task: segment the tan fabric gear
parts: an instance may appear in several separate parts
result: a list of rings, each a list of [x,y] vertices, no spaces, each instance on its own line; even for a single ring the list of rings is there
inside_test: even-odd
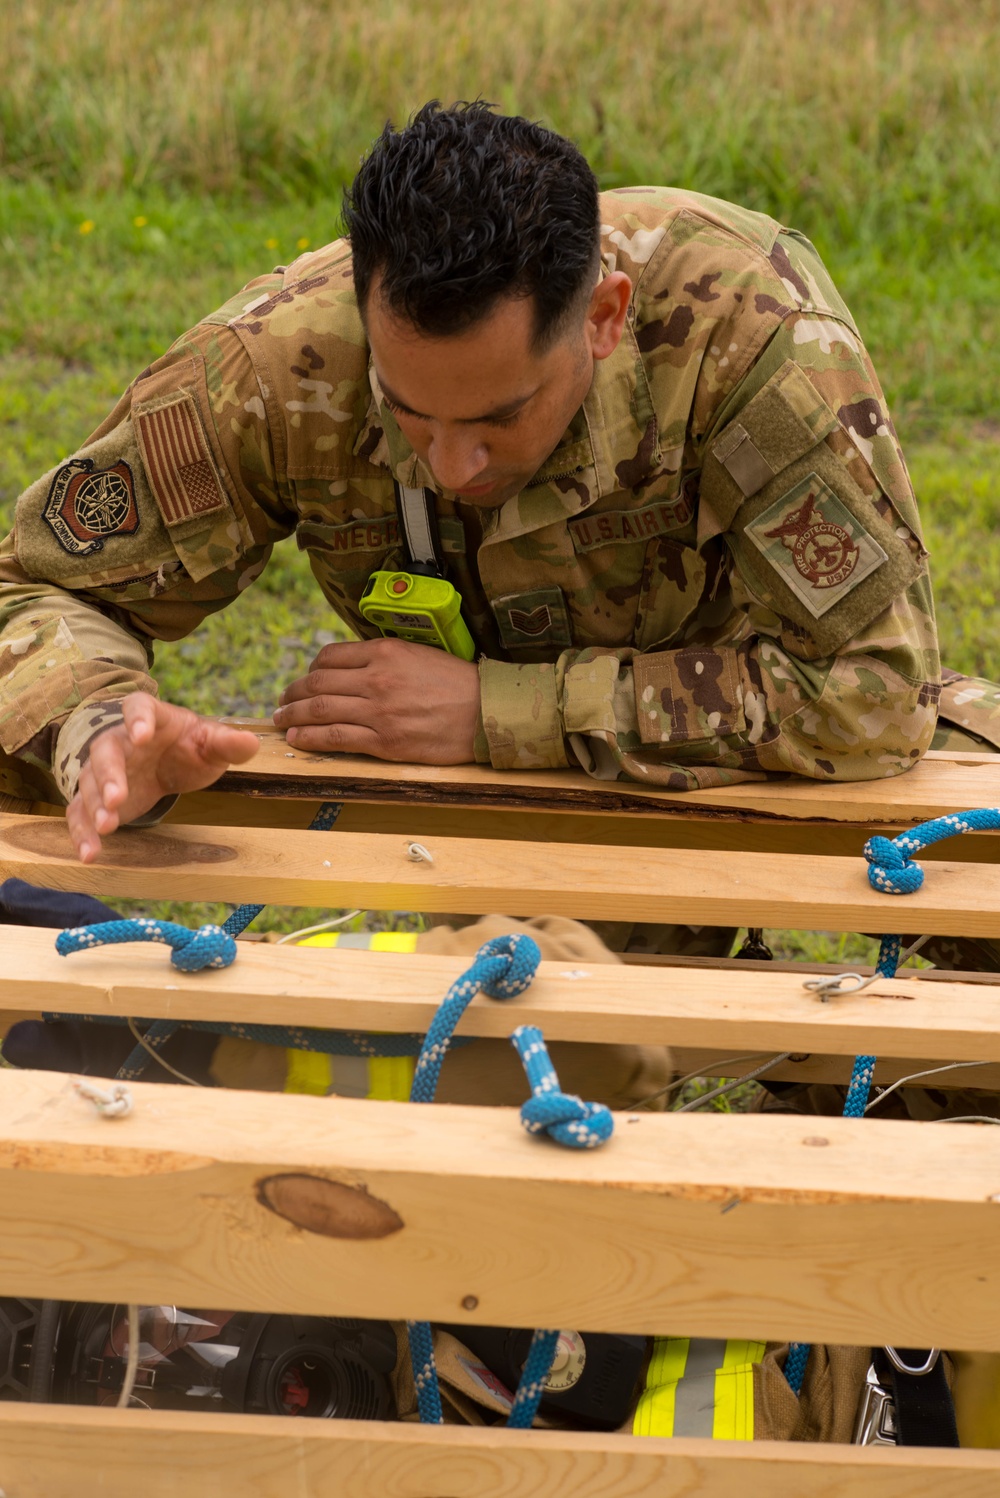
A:
[[[564,1090],[620,1110],[664,1089],[672,1079],[673,1069],[667,1048],[655,1046],[592,1044],[550,1041],[548,1049]],[[417,952],[473,958],[484,943],[499,934],[526,933],[538,942],[543,958],[577,968],[586,965],[617,963],[618,959],[586,925],[563,917],[541,917],[522,923],[500,916],[486,916],[457,930],[438,925],[417,939]],[[438,1102],[473,1105],[520,1106],[528,1096],[523,1067],[508,1041],[481,1039],[469,1046],[451,1050],[442,1069],[436,1096]],[[283,1091],[287,1079],[286,1051],[281,1047],[224,1036],[217,1045],[209,1071],[219,1085],[250,1090]],[[650,1106],[662,1109],[665,1100],[658,1098]]]
[[[952,1388],[960,1445],[965,1448],[1000,1449],[1000,1354],[957,1352],[950,1355],[955,1370]]]
[[[813,1345],[809,1356],[801,1396],[797,1397],[788,1384],[783,1371],[788,1344],[770,1346],[764,1359],[755,1369],[754,1407],[756,1439],[847,1443],[851,1441],[860,1397],[871,1356],[871,1349]]]

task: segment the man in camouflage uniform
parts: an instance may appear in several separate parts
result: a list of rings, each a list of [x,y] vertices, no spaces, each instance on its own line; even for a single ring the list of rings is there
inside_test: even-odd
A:
[[[255,739],[154,699],[152,641],[179,638],[255,580],[275,543],[294,532],[328,600],[362,640],[324,648],[309,675],[286,689],[275,718],[296,746],[440,763],[480,760],[508,770],[581,764],[590,774],[687,789],[791,772],[819,779],[866,779],[902,773],[931,743],[939,707],[998,742],[996,715],[978,682],[942,688],[930,586],[913,494],[877,380],[852,319],[810,243],[767,217],[685,191],[635,187],[601,195],[583,158],[559,136],[477,105],[446,111],[428,105],[403,132],[385,131],[348,194],[350,236],[253,281],[143,372],[80,451],[25,490],[0,557],[0,791],[69,802],[69,829],[85,862],[119,823],[155,815],[164,794],[203,785],[254,751]],[[434,490],[443,554],[481,657],[478,665],[400,640],[376,640],[358,605],[371,572],[403,565],[392,479]]]

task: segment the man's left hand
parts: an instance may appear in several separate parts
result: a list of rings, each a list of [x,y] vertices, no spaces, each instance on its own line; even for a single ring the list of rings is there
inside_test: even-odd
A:
[[[474,762],[474,742],[480,707],[478,666],[434,648],[397,639],[382,639],[326,645],[314,660],[308,675],[292,683],[283,693],[273,719],[291,745],[302,750],[363,753],[385,760],[445,765]]]

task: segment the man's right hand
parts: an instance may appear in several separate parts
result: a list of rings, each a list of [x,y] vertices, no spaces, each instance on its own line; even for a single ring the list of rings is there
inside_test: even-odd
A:
[[[257,735],[221,724],[143,693],[134,693],[122,701],[123,722],[104,731],[92,743],[88,762],[81,772],[77,793],[65,811],[68,829],[81,863],[90,863],[99,855],[102,837],[141,816],[167,795],[202,789],[215,781],[231,763],[245,763],[258,749]]]

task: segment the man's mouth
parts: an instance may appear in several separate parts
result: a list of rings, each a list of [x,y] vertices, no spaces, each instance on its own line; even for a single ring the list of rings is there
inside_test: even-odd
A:
[[[494,490],[496,486],[495,482],[491,482],[485,484],[465,487],[454,491],[458,496],[465,497],[480,497],[488,494]]]

